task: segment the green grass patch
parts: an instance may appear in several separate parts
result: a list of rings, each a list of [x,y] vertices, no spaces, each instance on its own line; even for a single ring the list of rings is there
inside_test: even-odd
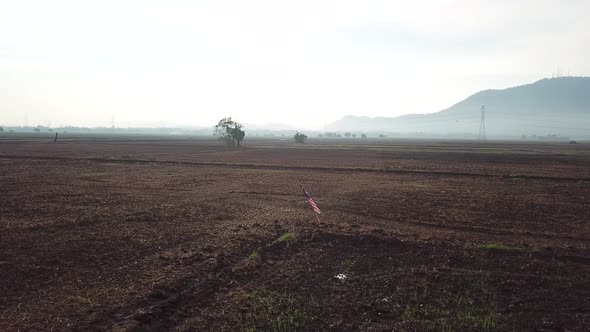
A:
[[[305,316],[300,310],[295,307],[295,300],[291,294],[278,292],[267,290],[258,290],[247,295],[242,320],[256,324],[253,326],[249,326],[245,331],[297,331],[303,328],[305,321]]]
[[[432,322],[428,328],[429,329],[440,331],[478,330],[479,331],[496,331],[501,325],[504,329],[505,327],[500,319],[500,315],[496,311],[491,311],[480,313],[468,308],[464,308],[457,311],[449,318],[444,318],[436,323]]]
[[[423,183],[412,183],[408,184],[409,187],[419,189],[427,189],[431,188],[431,185]]]
[[[488,331],[492,331],[505,328],[506,323],[497,310],[494,304],[486,301],[488,303],[480,303],[472,297],[459,295],[455,297],[445,298],[440,299],[440,303],[420,304],[422,296],[417,297],[402,306],[401,317],[408,327],[419,330],[436,331],[462,331],[467,330]]]
[[[254,250],[247,258],[247,262],[254,264],[259,263],[261,259],[259,254],[258,251]]]
[[[485,244],[481,244],[477,245],[476,246],[477,249],[488,250],[509,251],[515,251],[524,250],[523,248],[512,246],[507,245],[500,243],[489,243]]]
[[[296,233],[291,232],[287,232],[282,235],[272,243],[272,244],[284,242],[294,242],[297,238],[297,237]]]
[[[459,288],[455,285],[443,283],[435,280],[428,280],[427,276],[421,277],[418,273],[411,283],[391,289],[391,293],[377,301],[375,305],[378,309],[390,313],[395,317],[399,317],[400,323],[399,330],[424,331],[486,331],[507,330],[512,320],[510,314],[503,314],[499,308],[496,297],[497,293],[490,279],[484,276],[480,278],[475,276],[463,282]]]
[[[93,298],[77,295],[72,295],[67,298],[68,301],[78,307],[92,307],[96,305],[97,304],[96,300],[92,299]]]

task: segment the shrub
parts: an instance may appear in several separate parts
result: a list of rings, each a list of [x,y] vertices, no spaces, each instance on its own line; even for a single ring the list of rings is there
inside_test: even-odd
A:
[[[296,132],[296,133],[293,137],[295,142],[298,143],[305,143],[306,138],[307,140],[307,135],[304,134],[300,132]]]

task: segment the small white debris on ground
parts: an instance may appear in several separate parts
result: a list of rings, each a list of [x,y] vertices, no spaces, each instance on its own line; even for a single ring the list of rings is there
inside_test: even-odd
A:
[[[343,281],[343,280],[347,278],[348,277],[344,274],[341,273],[335,276],[335,278],[336,278]]]

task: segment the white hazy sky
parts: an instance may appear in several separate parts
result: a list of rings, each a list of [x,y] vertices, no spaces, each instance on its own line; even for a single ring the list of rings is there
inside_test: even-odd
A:
[[[212,126],[225,114],[245,123],[285,123],[301,128],[318,128],[345,115],[389,116],[439,111],[482,89],[514,86],[549,77],[560,68],[563,74],[590,76],[590,0],[404,1],[304,1],[188,1],[166,1],[0,0],[0,125],[22,125],[27,117],[29,125],[59,125],[110,126],[113,116],[117,126],[163,125]]]

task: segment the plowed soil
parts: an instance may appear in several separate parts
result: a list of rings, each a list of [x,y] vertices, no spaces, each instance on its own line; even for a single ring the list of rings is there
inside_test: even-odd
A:
[[[228,330],[352,330],[373,331],[396,330],[505,330],[586,331],[590,324],[590,144],[485,142],[314,140],[299,146],[287,140],[248,140],[241,149],[229,149],[212,140],[66,136],[54,145],[48,137],[0,136],[0,331],[125,330]],[[299,183],[303,184],[323,211],[319,222],[302,195]]]

